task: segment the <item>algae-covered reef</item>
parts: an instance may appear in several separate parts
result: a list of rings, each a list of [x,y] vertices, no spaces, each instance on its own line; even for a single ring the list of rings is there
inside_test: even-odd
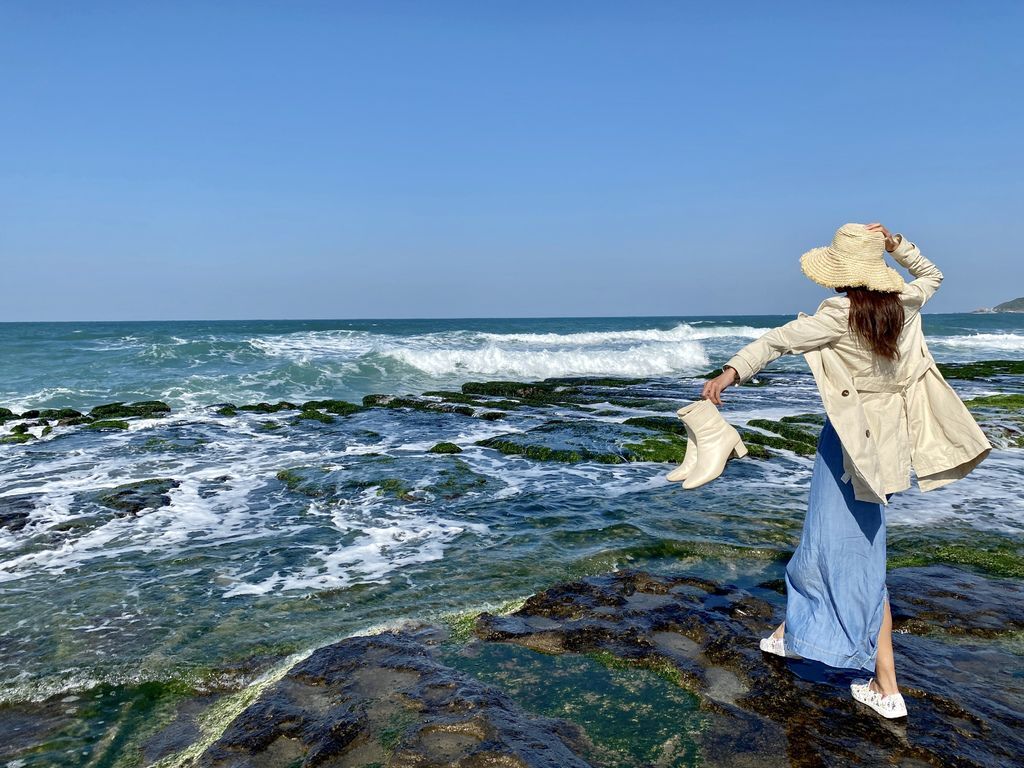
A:
[[[1019,661],[1019,637],[1024,628],[1024,586],[948,566],[895,568],[889,578],[897,661],[911,720],[888,723],[849,697],[848,684],[856,673],[829,670],[806,660],[785,660],[759,652],[757,642],[782,618],[785,602],[772,581],[743,587],[693,573],[659,573],[629,568],[551,585],[499,612],[483,611],[434,622],[411,619],[378,633],[353,636],[312,650],[247,691],[200,693],[185,686],[149,686],[151,701],[144,705],[140,692],[117,694],[131,705],[109,711],[117,733],[134,754],[115,763],[166,768],[331,765],[371,768],[375,766],[565,768],[770,764],[804,768],[844,764],[852,753],[865,765],[913,764],[992,768],[1011,764],[1024,750],[1024,683],[1004,673]],[[56,702],[0,712],[0,723],[10,724],[59,706]],[[63,720],[57,716],[34,725],[59,739]]]

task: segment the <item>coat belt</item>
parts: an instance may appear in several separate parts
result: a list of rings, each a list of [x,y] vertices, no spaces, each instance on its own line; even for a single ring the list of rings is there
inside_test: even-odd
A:
[[[895,381],[889,378],[866,376],[852,376],[854,387],[858,392],[882,392],[900,394],[905,397],[908,389],[934,364],[934,359],[926,356],[915,368],[909,376],[904,379]]]

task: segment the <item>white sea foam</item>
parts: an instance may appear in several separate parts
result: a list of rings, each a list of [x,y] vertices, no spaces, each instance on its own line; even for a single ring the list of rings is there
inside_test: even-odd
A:
[[[948,348],[1009,351],[1024,351],[1024,335],[1012,333],[979,333],[970,335],[931,337],[928,340],[929,345],[940,345]]]
[[[238,583],[223,594],[225,598],[274,592],[309,591],[345,588],[357,583],[384,583],[391,572],[399,568],[442,558],[447,543],[467,530],[483,535],[489,531],[487,525],[436,518],[404,509],[381,516],[378,511],[371,518],[380,522],[366,522],[362,515],[352,515],[352,506],[346,505],[332,515],[332,521],[342,535],[354,532],[359,533],[353,542],[345,545],[320,547],[311,553],[306,563],[254,581],[245,580],[256,572],[233,575]],[[380,505],[373,489],[368,489],[362,500],[364,510]]]
[[[478,348],[415,349],[404,346],[385,350],[380,353],[409,365],[432,376],[477,375],[535,378],[582,375],[656,376],[679,372],[692,372],[707,368],[709,360],[702,346],[696,341],[681,341],[671,344],[650,344],[621,349],[509,349],[493,344]]]
[[[509,342],[538,345],[597,345],[616,344],[624,342],[654,342],[665,343],[727,337],[746,338],[756,338],[770,329],[747,326],[724,326],[696,327],[687,323],[680,323],[670,329],[645,329],[597,332],[561,333],[480,333],[480,337],[499,344]]]
[[[305,365],[328,363],[344,366],[339,370],[332,370],[332,376],[342,375],[362,364],[388,375],[380,360],[398,361],[430,376],[475,375],[497,375],[523,378],[574,375],[659,375],[703,369],[709,364],[703,340],[756,338],[767,329],[741,325],[696,326],[680,322],[672,328],[570,333],[488,333],[463,330],[402,336],[351,331],[316,331],[254,337],[247,341],[253,349],[272,357],[280,357]]]
[[[339,330],[302,332],[255,337],[248,340],[248,344],[256,350],[272,357],[283,357],[299,362],[306,363],[319,359],[354,359],[373,350],[375,335],[363,332]]]

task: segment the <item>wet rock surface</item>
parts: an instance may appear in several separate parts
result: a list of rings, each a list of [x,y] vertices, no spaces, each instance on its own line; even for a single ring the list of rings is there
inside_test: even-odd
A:
[[[26,525],[35,506],[36,496],[32,494],[20,494],[0,497],[0,529],[7,529],[13,531],[21,530]]]
[[[146,509],[154,509],[169,505],[171,501],[169,491],[179,486],[181,481],[168,478],[157,478],[123,484],[98,494],[96,498],[97,502],[107,507],[128,515],[134,515]]]
[[[887,581],[890,592],[890,603],[895,630],[923,634],[934,632],[990,638],[1024,630],[1024,583],[1002,579],[989,579],[977,574],[943,565],[926,567],[909,567],[890,571]]]
[[[520,610],[507,616],[480,614],[475,625],[476,636],[487,640],[515,643],[549,653],[605,653],[676,675],[681,684],[699,694],[713,716],[708,730],[700,736],[702,751],[716,765],[786,764],[796,766],[852,765],[1000,766],[1014,764],[1024,753],[1024,685],[1005,674],[1020,658],[993,644],[950,643],[930,635],[896,635],[897,668],[911,715],[905,720],[887,721],[851,699],[847,684],[857,677],[866,679],[871,673],[843,672],[806,660],[787,660],[762,654],[756,642],[782,619],[781,601],[768,590],[744,590],[691,577],[660,577],[637,571],[623,571],[556,586],[529,598]],[[949,612],[961,606],[939,587],[920,597],[916,586],[923,574],[917,572],[892,580],[889,592],[906,603],[912,590],[918,615],[945,616],[980,629],[992,623],[969,605],[965,616]],[[1015,599],[1020,588],[1009,582],[988,581],[986,599]],[[942,573],[954,569],[937,568],[929,575],[944,576],[950,589],[982,578]],[[1016,626],[1012,616],[1003,627]]]
[[[433,630],[427,628],[351,638],[320,649],[291,669],[232,722],[219,740],[208,748],[195,764],[202,766],[283,766],[287,765],[428,766],[584,768],[590,764],[580,754],[588,747],[582,729],[566,721],[527,714],[507,695],[435,660],[429,642]]]

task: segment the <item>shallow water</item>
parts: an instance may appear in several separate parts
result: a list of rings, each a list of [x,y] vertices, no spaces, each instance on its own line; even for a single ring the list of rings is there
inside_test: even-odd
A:
[[[665,482],[663,464],[544,463],[472,445],[474,441],[560,419],[601,423],[611,442],[625,417],[667,413],[599,404],[582,409],[523,408],[495,422],[443,413],[371,409],[324,424],[308,420],[292,424],[295,413],[218,415],[207,405],[332,397],[358,402],[364,394],[454,389],[467,380],[598,374],[646,377],[646,391],[681,403],[698,395],[702,374],[767,328],[790,317],[553,320],[39,324],[0,324],[0,405],[14,409],[67,406],[82,409],[113,400],[164,399],[175,409],[165,418],[134,421],[124,433],[64,428],[24,445],[0,445],[0,498],[30,494],[35,507],[25,528],[0,533],[0,702],[24,704],[60,695],[134,700],[153,685],[161,696],[242,688],[286,656],[404,617],[432,618],[497,607],[564,579],[632,563],[677,570],[690,564],[725,577],[779,578],[779,556],[798,542],[811,468],[810,459],[785,452],[769,461],[732,461],[721,479],[692,493]],[[997,450],[969,479],[932,493],[902,493],[887,510],[891,541],[1019,541],[1024,529],[1021,449]],[[1024,359],[1024,315],[926,316],[932,351],[939,360]],[[734,424],[821,409],[812,381],[801,359],[788,358],[771,365],[772,385],[731,391],[723,414]],[[133,515],[118,515],[97,501],[96,491],[147,478],[174,478],[168,505]],[[951,382],[963,397],[1024,389],[1021,378],[1005,377],[996,388],[991,382]],[[75,765],[89,739],[79,736],[52,748]],[[442,439],[465,448],[454,457],[425,452]]]

